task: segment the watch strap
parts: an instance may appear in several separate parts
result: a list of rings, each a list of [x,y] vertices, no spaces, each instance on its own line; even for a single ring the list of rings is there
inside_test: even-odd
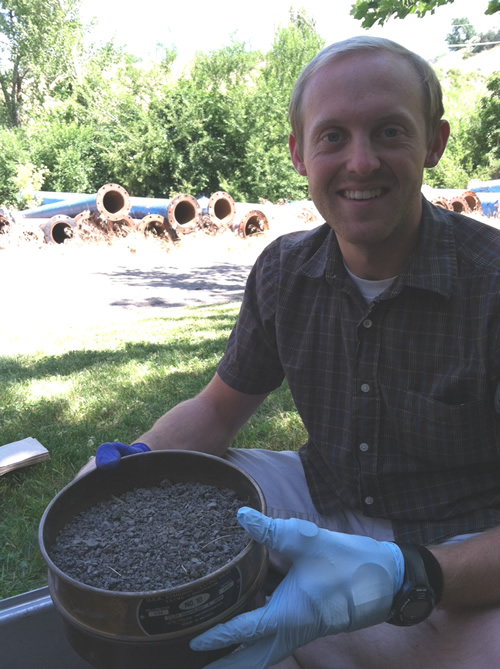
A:
[[[419,553],[423,561],[429,583],[434,592],[435,604],[436,605],[441,601],[443,593],[443,573],[439,562],[431,551],[429,551],[426,547],[419,545],[414,545],[414,547]]]
[[[432,570],[437,568],[426,553],[431,553],[424,547],[412,544],[397,544],[403,554],[405,565],[404,580],[401,588],[394,597],[391,613],[387,622],[399,626],[408,626],[416,624],[423,620],[430,614],[436,603],[435,593],[429,579],[426,567],[426,562],[430,564]],[[439,572],[441,574],[441,593],[442,591],[442,574],[437,560],[432,556],[440,569],[433,574],[438,575],[436,580],[439,584]],[[415,604],[418,608],[415,612]],[[412,609],[413,616],[410,612]]]

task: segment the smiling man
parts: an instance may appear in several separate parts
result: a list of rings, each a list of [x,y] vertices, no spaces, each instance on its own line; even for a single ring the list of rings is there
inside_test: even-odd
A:
[[[210,629],[191,642],[199,650],[242,644],[238,650],[212,665],[213,669],[383,669],[490,669],[500,664],[500,233],[488,225],[432,206],[421,195],[423,169],[437,164],[446,146],[450,127],[443,117],[441,89],[434,72],[424,60],[395,43],[383,39],[359,37],[328,46],[303,70],[292,93],[290,151],[295,170],[308,179],[311,196],[326,222],[315,230],[283,236],[267,246],[250,273],[239,316],[213,379],[200,394],[171,409],[131,446],[118,443],[101,444],[95,456],[98,468],[119,466],[120,457],[142,450],[180,448],[203,451],[230,459],[257,479],[266,497],[268,516],[243,508],[238,519],[251,537],[269,547],[272,566],[284,576],[265,606]],[[266,397],[286,379],[309,437],[299,453],[230,448],[234,436]]]
[[[441,120],[437,128],[429,128],[431,121],[427,119],[421,80],[412,63],[387,51],[365,52],[348,52],[338,56],[333,67],[320,67],[310,75],[302,95],[297,129],[290,135],[290,149],[293,163],[299,174],[307,177],[311,196],[321,214],[336,234],[341,251],[348,268],[363,279],[384,279],[398,274],[417,241],[422,210],[421,193],[423,169],[437,164],[445,148],[449,132],[449,123]]]

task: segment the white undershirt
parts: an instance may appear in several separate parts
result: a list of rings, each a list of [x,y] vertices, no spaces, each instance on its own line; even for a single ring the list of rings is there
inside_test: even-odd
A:
[[[397,277],[397,276],[386,279],[378,280],[369,280],[363,279],[353,274],[344,263],[346,270],[358,288],[365,301],[369,304],[379,295],[389,288]]]

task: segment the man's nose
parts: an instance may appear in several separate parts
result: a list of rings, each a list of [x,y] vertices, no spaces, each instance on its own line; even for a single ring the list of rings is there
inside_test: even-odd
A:
[[[369,137],[359,136],[361,137],[352,137],[349,146],[349,150],[347,162],[347,168],[349,172],[364,176],[369,175],[380,167],[380,161],[375,148],[372,143]]]

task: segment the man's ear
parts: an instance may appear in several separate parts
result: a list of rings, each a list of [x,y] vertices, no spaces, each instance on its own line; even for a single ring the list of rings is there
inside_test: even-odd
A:
[[[432,168],[436,166],[441,158],[445,150],[450,133],[450,127],[448,121],[442,119],[437,133],[428,151],[424,167],[428,168]]]
[[[299,175],[303,176],[307,176],[305,165],[299,153],[296,140],[292,132],[289,136],[289,149],[292,162],[295,169]]]

